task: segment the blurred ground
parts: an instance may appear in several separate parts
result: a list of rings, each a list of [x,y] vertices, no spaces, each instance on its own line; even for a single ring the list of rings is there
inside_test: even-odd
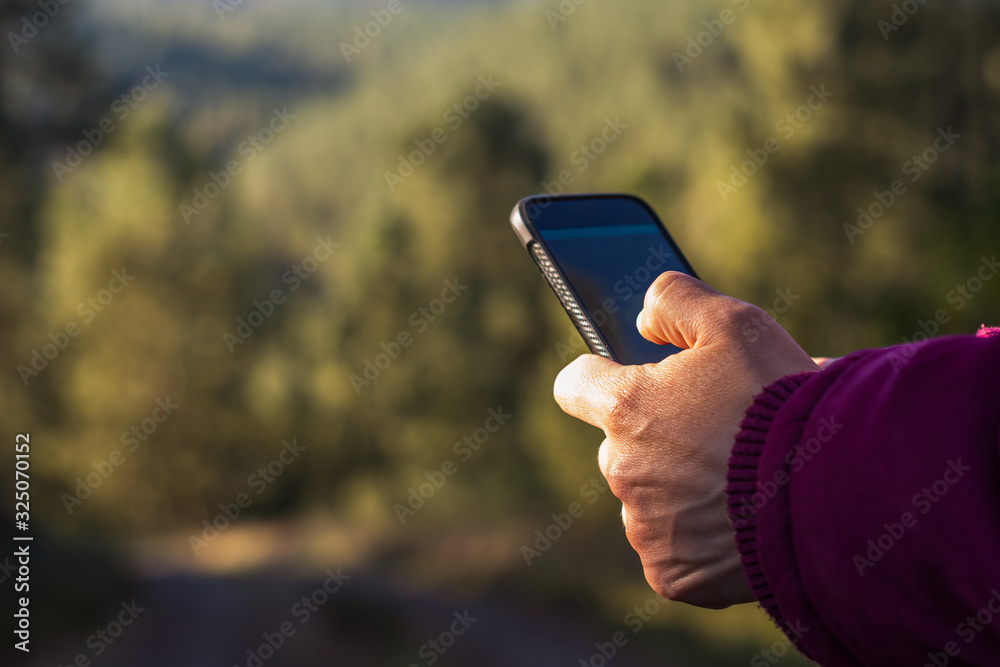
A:
[[[199,558],[188,548],[188,536],[150,540],[112,560],[99,552],[35,542],[35,579],[54,601],[62,590],[74,591],[74,600],[41,611],[46,635],[23,665],[68,665],[82,658],[103,665],[311,665],[315,664],[384,665],[431,664],[465,666],[578,664],[606,659],[622,666],[698,665],[708,658],[696,635],[705,630],[685,626],[683,610],[647,590],[635,605],[623,606],[618,624],[600,617],[592,589],[554,590],[559,584],[539,584],[518,554],[504,548],[510,537],[494,529],[478,534],[470,530],[421,536],[421,542],[366,543],[371,533],[316,520],[303,524],[269,522],[228,528]],[[591,538],[561,544],[562,558],[599,570],[609,558]],[[421,586],[403,564],[415,553],[428,571],[461,573]],[[715,651],[714,664],[737,664],[757,650],[752,644]],[[787,665],[807,664],[799,658],[788,657]],[[776,645],[783,654],[788,646],[780,640]]]

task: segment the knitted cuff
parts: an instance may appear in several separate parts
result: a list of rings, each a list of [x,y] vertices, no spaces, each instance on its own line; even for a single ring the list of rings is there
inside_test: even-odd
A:
[[[785,630],[786,624],[779,610],[758,558],[757,537],[757,507],[754,503],[754,497],[757,493],[758,465],[774,418],[789,397],[816,372],[806,372],[783,378],[766,387],[746,412],[730,458],[727,479],[728,511],[747,580],[756,598],[781,629]]]

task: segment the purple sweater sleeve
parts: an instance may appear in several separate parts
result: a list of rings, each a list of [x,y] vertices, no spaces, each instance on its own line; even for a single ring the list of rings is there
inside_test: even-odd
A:
[[[857,352],[818,372],[787,377],[766,388],[747,412],[729,463],[729,510],[748,580],[759,602],[804,653],[824,666],[947,665],[1000,666],[1000,331],[983,329],[978,337],[945,337],[910,345]]]

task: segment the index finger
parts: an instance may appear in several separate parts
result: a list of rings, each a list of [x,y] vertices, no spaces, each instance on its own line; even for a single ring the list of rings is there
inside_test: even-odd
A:
[[[553,391],[556,402],[568,414],[596,427],[604,429],[607,417],[614,405],[618,402],[617,397],[627,385],[629,375],[628,368],[606,358],[591,354],[587,354],[579,357],[564,368],[556,378]]]

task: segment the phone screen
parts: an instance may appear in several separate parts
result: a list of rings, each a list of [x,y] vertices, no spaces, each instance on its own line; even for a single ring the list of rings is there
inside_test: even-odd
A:
[[[655,278],[663,272],[672,270],[694,275],[692,270],[651,210],[637,199],[624,196],[601,196],[595,197],[540,199],[528,204],[526,212],[538,236],[542,239],[550,257],[557,265],[580,298],[581,303],[621,363],[634,364],[657,362],[680,349],[672,345],[658,345],[646,340],[639,334],[635,323],[647,290]]]

